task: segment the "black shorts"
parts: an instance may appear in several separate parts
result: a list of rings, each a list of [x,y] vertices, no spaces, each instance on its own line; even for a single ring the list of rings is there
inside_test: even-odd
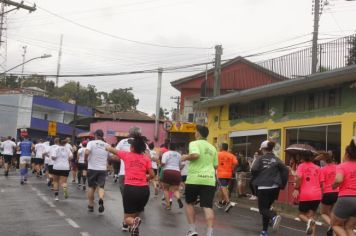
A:
[[[105,169],[104,171],[100,170],[91,170],[89,169],[87,174],[88,184],[89,187],[97,187],[104,188],[107,174],[107,172]]]
[[[328,193],[325,193],[323,194],[321,202],[322,204],[331,206],[335,204],[338,198],[338,193],[336,192],[332,192]]]
[[[143,212],[146,205],[149,199],[150,194],[149,187],[147,186],[135,186],[125,185],[124,188],[123,201],[124,209],[124,213],[127,214],[131,214]]]
[[[44,164],[44,160],[40,158],[33,158],[34,160],[33,164],[34,163],[36,165],[40,165]]]
[[[182,177],[181,175],[182,182],[185,183],[187,178],[187,175],[183,175]]]
[[[157,169],[153,169],[155,176],[157,176],[158,172],[158,170]]]
[[[31,164],[34,164],[35,162],[35,158],[31,158]]]
[[[53,165],[48,165],[48,170],[49,174],[52,174],[53,176]]]
[[[320,200],[316,200],[312,201],[300,201],[299,204],[299,211],[303,213],[308,213],[306,212],[312,211],[316,212],[319,206],[320,202]]]
[[[53,169],[53,175],[58,176],[67,177],[69,176],[69,172],[71,171],[67,170],[59,170]]]
[[[6,164],[11,164],[12,160],[12,157],[14,156],[10,155],[3,155],[4,161]]]
[[[215,195],[216,187],[214,186],[202,185],[186,184],[185,191],[185,196],[187,204],[194,204],[197,200],[199,196],[200,198],[200,207],[207,208],[213,208],[213,202]]]
[[[231,179],[223,178],[219,178],[218,181],[220,186],[223,187],[228,187],[231,181]]]
[[[163,178],[162,182],[169,185],[174,186],[179,186],[181,182],[181,176],[180,171],[172,170],[164,170],[163,174]]]
[[[78,163],[77,166],[79,171],[83,171],[88,169],[88,165],[84,163]]]
[[[343,219],[347,219],[351,217],[356,217],[356,196],[341,196],[343,197],[339,197],[333,209],[333,212],[336,217]]]

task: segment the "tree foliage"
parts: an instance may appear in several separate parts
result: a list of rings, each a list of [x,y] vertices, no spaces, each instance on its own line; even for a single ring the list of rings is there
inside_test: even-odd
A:
[[[349,42],[350,46],[351,46],[349,50],[349,54],[347,60],[347,64],[348,66],[353,65],[355,65],[356,63],[356,36],[354,36],[354,38],[353,36]]]

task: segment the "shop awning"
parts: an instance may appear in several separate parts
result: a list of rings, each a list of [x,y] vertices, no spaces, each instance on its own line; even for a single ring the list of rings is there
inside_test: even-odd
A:
[[[256,129],[258,130],[253,130],[237,131],[231,132],[229,135],[230,138],[237,137],[251,136],[260,135],[266,135],[267,138],[268,130],[266,129]]]
[[[78,134],[77,137],[81,138],[90,137],[94,137],[94,135],[90,132],[85,132]]]

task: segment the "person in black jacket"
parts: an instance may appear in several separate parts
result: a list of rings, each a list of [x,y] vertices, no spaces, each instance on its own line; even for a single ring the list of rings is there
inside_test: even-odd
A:
[[[271,209],[273,202],[278,199],[280,189],[284,189],[285,185],[287,184],[288,178],[288,169],[284,163],[278,158],[273,154],[275,143],[269,140],[262,142],[260,149],[262,151],[263,155],[255,161],[251,169],[252,174],[255,176],[253,183],[257,188],[258,201],[259,211],[262,216],[263,229],[260,236],[268,236],[268,229],[269,223],[272,219],[273,230],[278,230],[281,219],[281,216]]]

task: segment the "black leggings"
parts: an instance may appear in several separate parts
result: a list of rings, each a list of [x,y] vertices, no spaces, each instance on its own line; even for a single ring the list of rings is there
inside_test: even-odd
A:
[[[278,188],[275,188],[271,189],[258,189],[257,194],[258,192],[258,205],[260,214],[262,215],[263,231],[267,231],[270,220],[274,218],[276,216],[276,212],[270,209],[274,201],[278,199],[280,189]]]

